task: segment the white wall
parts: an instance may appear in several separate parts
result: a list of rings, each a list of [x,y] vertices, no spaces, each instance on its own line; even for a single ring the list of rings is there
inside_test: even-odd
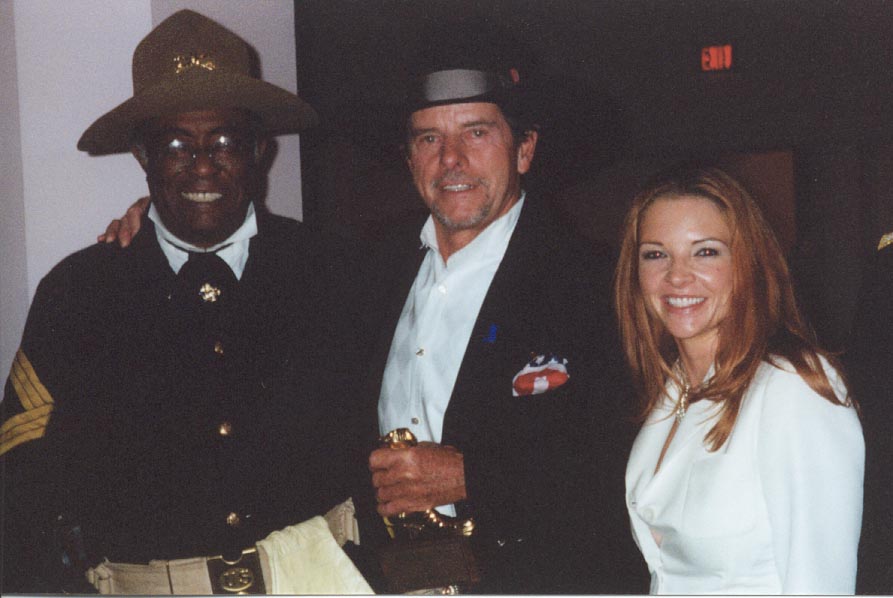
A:
[[[0,0],[0,140],[0,300],[0,377],[4,377],[19,342],[28,305],[42,276],[64,256],[92,243],[110,219],[121,214],[129,203],[147,192],[142,170],[130,155],[90,157],[75,148],[82,132],[97,118],[132,95],[131,58],[137,43],[157,24],[180,8],[191,8],[213,18],[251,42],[259,53],[265,79],[288,90],[296,91],[294,8],[292,0],[44,0]],[[299,136],[279,136],[279,155],[270,174],[268,204],[272,212],[301,218]]]
[[[12,1],[0,0],[0,82],[0,141],[0,359],[0,379],[5,379],[6,370],[17,345],[28,306],[27,269],[25,261],[24,201],[22,179],[22,168],[16,68],[15,33]]]

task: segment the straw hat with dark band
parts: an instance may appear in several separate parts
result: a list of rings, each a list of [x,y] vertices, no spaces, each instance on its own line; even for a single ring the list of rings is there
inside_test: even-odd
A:
[[[517,69],[485,64],[478,65],[468,60],[467,66],[429,71],[414,80],[409,89],[404,105],[403,116],[404,122],[413,112],[427,108],[451,104],[484,102],[497,104],[511,124],[515,134],[539,128],[533,104],[530,100],[530,90],[522,82]]]
[[[141,123],[150,118],[194,110],[214,108],[244,108],[258,117],[263,131],[270,134],[293,133],[316,124],[318,118],[314,109],[294,94],[253,76],[251,48],[245,41],[217,23],[193,11],[182,10],[165,20],[142,40],[134,52],[132,66],[134,96],[95,121],[80,138],[77,148],[92,154],[107,154],[129,151],[132,131]]]
[[[475,102],[491,102],[503,106],[513,106],[517,100],[518,92],[516,88],[518,81],[517,70],[513,69],[502,72],[483,70],[472,68],[456,68],[433,71],[418,78],[410,92],[407,102],[407,108],[409,112],[433,106],[458,103]]]

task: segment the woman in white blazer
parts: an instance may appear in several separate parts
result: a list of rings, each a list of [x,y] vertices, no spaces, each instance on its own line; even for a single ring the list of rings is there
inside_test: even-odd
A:
[[[677,594],[853,594],[861,519],[864,448],[860,422],[835,359],[818,347],[795,302],[790,275],[780,247],[754,201],[741,186],[719,169],[685,167],[659,177],[635,199],[626,220],[615,284],[615,299],[627,359],[641,397],[644,423],[631,451],[626,474],[626,497],[633,534],[651,572],[651,592]]]

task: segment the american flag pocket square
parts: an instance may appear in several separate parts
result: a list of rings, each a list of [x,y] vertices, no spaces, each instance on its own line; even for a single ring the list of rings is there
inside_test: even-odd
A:
[[[512,384],[514,397],[541,394],[562,386],[569,378],[567,367],[567,359],[551,354],[537,355],[529,362],[514,376]]]

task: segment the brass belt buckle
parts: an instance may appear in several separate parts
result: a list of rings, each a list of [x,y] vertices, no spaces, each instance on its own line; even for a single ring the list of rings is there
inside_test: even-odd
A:
[[[208,557],[207,564],[213,594],[236,594],[240,595],[253,594],[265,594],[265,587],[259,555],[256,546],[242,551],[241,557],[234,561],[227,561],[222,556]]]

